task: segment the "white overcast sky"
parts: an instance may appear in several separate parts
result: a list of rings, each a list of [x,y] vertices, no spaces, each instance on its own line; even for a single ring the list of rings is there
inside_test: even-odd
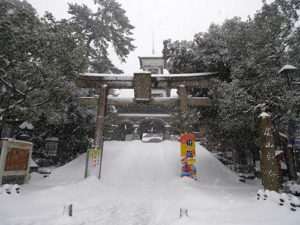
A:
[[[195,33],[206,31],[211,23],[221,24],[225,19],[229,19],[235,16],[240,16],[244,21],[248,15],[253,16],[254,13],[262,7],[262,0],[117,0],[122,6],[126,10],[126,14],[132,25],[136,27],[133,31],[134,45],[138,48],[130,54],[125,64],[120,65],[116,57],[112,55],[113,61],[127,74],[131,74],[135,71],[139,70],[138,56],[151,56],[152,52],[152,29],[154,32],[154,43],[156,55],[161,55],[162,45],[163,40],[171,38],[173,40],[192,40]],[[81,4],[83,3],[93,8],[93,0],[27,0],[37,11],[39,15],[43,15],[45,11],[51,12],[57,19],[68,18],[68,2]]]

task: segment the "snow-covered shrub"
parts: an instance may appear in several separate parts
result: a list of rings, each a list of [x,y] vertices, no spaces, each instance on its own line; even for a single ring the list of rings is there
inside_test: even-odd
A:
[[[288,181],[283,184],[283,191],[287,193],[291,193],[297,196],[300,196],[300,179],[296,180],[298,181]]]

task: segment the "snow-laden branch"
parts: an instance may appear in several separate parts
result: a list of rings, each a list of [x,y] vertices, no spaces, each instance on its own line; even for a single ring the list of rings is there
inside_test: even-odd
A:
[[[17,88],[16,89],[15,85],[11,84],[3,79],[4,78],[0,78],[0,82],[1,82],[6,86],[11,89],[12,89],[18,93],[23,96],[26,96],[26,94],[21,91]]]
[[[29,106],[29,108],[37,107],[47,103],[51,100],[48,98],[38,103],[32,104],[34,105]]]

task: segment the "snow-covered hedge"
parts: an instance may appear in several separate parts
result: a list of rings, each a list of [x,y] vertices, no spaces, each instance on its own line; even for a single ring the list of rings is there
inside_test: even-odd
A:
[[[292,211],[296,211],[298,207],[299,209],[300,207],[300,201],[296,196],[292,195],[287,195],[286,193],[282,193],[280,194],[274,191],[265,190],[267,191],[265,191],[260,189],[257,193],[257,200],[266,200],[271,201],[279,205],[280,206],[285,206],[289,207]]]

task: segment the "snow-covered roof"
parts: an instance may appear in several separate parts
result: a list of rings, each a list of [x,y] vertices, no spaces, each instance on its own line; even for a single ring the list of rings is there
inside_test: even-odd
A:
[[[131,80],[133,79],[133,75],[131,74],[110,74],[94,73],[86,73],[82,74],[83,76],[94,77],[103,77],[104,80]],[[141,72],[140,70],[139,74]],[[147,71],[146,73],[148,73]]]
[[[104,81],[105,80],[133,80],[133,75],[125,74],[112,74],[88,73],[84,73],[83,76],[94,77],[102,77]],[[183,77],[205,76],[217,74],[217,72],[202,72],[200,73],[189,73],[171,74],[152,74],[151,77],[162,78],[167,77],[165,78],[174,77],[176,78]],[[141,71],[137,71],[137,73],[152,73],[149,71],[145,71],[139,70]]]
[[[49,137],[44,140],[46,141],[58,141],[60,140],[56,137]]]
[[[38,166],[32,158],[31,157],[30,163],[30,167],[38,167]]]
[[[283,150],[275,150],[275,157],[276,157],[284,152],[281,151]]]
[[[260,117],[265,118],[270,117],[270,115],[268,113],[264,112],[260,114],[259,117],[260,119]]]
[[[149,56],[140,56],[137,58],[145,58],[149,59],[153,58],[154,59],[159,58],[163,58],[163,56],[161,55],[151,55]]]
[[[189,73],[173,74],[152,74],[151,77],[163,78],[166,77],[166,78],[173,77],[177,78],[178,77],[192,77],[199,76],[197,77],[211,75],[217,74],[217,72],[203,72],[201,73]]]
[[[32,124],[28,122],[24,121],[26,122],[24,122],[20,125],[19,126],[20,129],[27,129],[32,130],[34,128]]]
[[[122,113],[118,114],[118,116],[123,117],[170,117],[170,114],[146,114],[130,113]]]
[[[285,70],[294,70],[298,69],[294,66],[290,65],[286,65],[284,66],[279,70],[278,74],[279,74]]]

